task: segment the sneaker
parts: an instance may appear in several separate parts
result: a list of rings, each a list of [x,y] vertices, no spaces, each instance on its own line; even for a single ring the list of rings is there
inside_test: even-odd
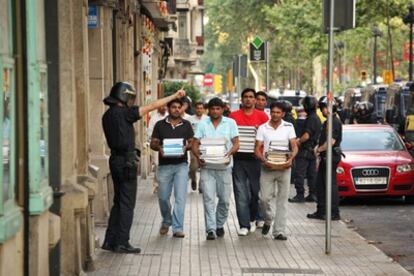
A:
[[[254,221],[250,223],[250,233],[254,233],[255,232],[257,227],[256,226],[256,221]]]
[[[207,240],[215,240],[216,239],[216,235],[215,235],[214,231],[209,231],[207,235]]]
[[[196,191],[197,187],[197,182],[194,180],[191,181],[191,186],[193,191]]]
[[[167,234],[169,230],[169,226],[165,225],[162,225],[159,231],[160,235],[165,235]]]
[[[275,238],[273,239],[278,240],[287,240],[287,236],[286,236],[283,234],[279,234],[273,237]]]
[[[181,231],[177,231],[179,232],[175,232],[173,235],[173,237],[180,238],[184,238],[185,237],[185,233]]]
[[[323,215],[317,212],[315,212],[311,214],[307,214],[307,218],[312,219],[325,220],[325,215]]]
[[[303,203],[305,202],[305,198],[302,196],[296,195],[295,197],[288,199],[289,202],[294,203]]]
[[[264,224],[262,229],[262,233],[263,235],[267,235],[270,229],[270,225]]]
[[[240,236],[247,236],[249,232],[249,230],[250,229],[246,228],[243,227],[239,229],[238,234]]]
[[[223,237],[225,234],[224,228],[218,228],[217,227],[216,232],[217,237]]]
[[[309,194],[305,199],[306,202],[317,202],[316,196],[312,194]]]
[[[261,227],[262,229],[265,223],[264,221],[260,220],[259,219],[256,223],[257,228],[261,229]]]

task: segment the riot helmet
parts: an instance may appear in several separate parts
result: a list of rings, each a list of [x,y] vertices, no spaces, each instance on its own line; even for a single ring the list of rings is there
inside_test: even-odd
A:
[[[318,106],[318,102],[316,98],[313,96],[308,95],[303,99],[302,104],[304,108],[306,113],[309,113],[316,112],[317,106]]]
[[[361,101],[363,102],[359,102],[356,108],[356,113],[358,118],[366,118],[370,116],[374,111],[374,106],[371,102],[365,101]]]
[[[327,109],[328,105],[328,100],[327,96],[323,96],[321,97],[320,97],[318,102],[319,106],[319,108],[321,111],[322,113],[322,109],[326,107]],[[335,99],[332,99],[332,109],[333,113],[336,113],[337,111],[337,105]]]
[[[291,102],[287,100],[278,100],[278,102],[282,103],[283,107],[283,111],[286,113],[291,113],[292,111],[292,109],[293,107]]]
[[[128,101],[135,98],[136,97],[136,93],[134,87],[130,84],[126,82],[118,82],[111,88],[110,95],[104,99],[104,103],[107,105],[114,105],[118,103],[119,102],[125,104],[123,105],[127,105]]]

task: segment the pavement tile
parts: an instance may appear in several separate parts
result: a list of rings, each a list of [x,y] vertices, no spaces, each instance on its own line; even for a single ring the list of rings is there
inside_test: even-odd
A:
[[[182,276],[191,275],[265,275],[399,275],[412,275],[383,253],[341,222],[332,222],[332,254],[325,255],[325,224],[321,221],[308,220],[305,215],[314,211],[315,207],[314,203],[296,204],[289,204],[288,217],[288,241],[274,241],[270,235],[262,236],[260,229],[246,237],[238,237],[237,232],[238,224],[233,197],[224,237],[213,241],[207,241],[204,226],[204,213],[201,194],[190,191],[188,195],[184,227],[185,239],[173,239],[171,230],[166,236],[161,237],[158,233],[161,221],[157,196],[152,193],[152,179],[139,181],[138,195],[131,235],[131,244],[140,246],[144,251],[138,255],[116,254],[98,249],[96,253],[95,271],[87,274],[94,275],[178,275]],[[101,226],[96,228],[98,237],[103,240],[105,228]]]

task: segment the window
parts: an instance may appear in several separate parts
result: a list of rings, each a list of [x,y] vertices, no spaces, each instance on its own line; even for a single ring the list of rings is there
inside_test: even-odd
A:
[[[342,140],[341,147],[344,151],[399,151],[404,150],[404,146],[400,140],[395,132],[391,131],[384,130],[372,131],[365,131],[361,130],[357,132],[351,131],[344,131]]]
[[[179,12],[178,17],[178,34],[180,39],[186,39],[188,38],[187,29],[187,13],[185,12]]]

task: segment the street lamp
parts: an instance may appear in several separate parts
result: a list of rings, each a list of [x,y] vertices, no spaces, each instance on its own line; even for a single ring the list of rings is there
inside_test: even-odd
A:
[[[383,33],[381,31],[377,25],[375,25],[372,29],[372,33],[374,37],[374,42],[373,61],[373,72],[374,84],[377,84],[377,38],[382,36]]]
[[[412,81],[413,81],[413,34],[414,14],[414,6],[412,3],[409,8],[409,13],[403,18],[403,22],[408,25],[409,25],[410,31],[409,58],[409,80]]]

